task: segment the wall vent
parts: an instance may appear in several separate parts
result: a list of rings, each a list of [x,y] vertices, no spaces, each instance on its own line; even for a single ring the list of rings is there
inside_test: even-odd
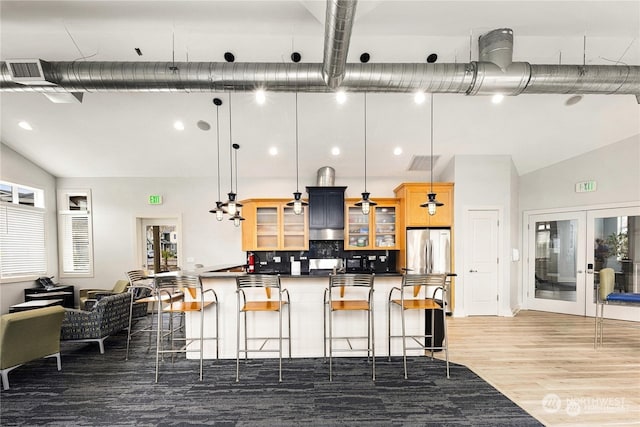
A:
[[[14,82],[26,85],[55,85],[55,83],[46,80],[43,68],[44,61],[37,59],[21,59],[17,60],[7,60],[6,62],[10,76]]]
[[[413,155],[411,159],[410,163],[407,169],[409,171],[431,171],[431,156],[425,155]],[[439,156],[433,156],[433,161],[434,165],[438,162]]]

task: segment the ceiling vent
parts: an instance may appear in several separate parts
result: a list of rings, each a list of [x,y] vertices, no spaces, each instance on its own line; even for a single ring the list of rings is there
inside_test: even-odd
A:
[[[425,155],[413,155],[410,163],[407,169],[409,171],[431,171],[431,156]],[[435,164],[439,158],[439,156],[433,156],[433,163]]]
[[[55,83],[46,80],[43,69],[46,65],[45,61],[37,59],[21,59],[19,60],[8,60],[6,61],[9,73],[14,82],[26,85],[55,85]]]

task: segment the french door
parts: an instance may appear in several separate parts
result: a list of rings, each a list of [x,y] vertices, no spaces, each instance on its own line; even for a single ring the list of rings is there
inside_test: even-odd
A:
[[[588,293],[586,304],[586,313],[591,316],[595,316],[595,290],[596,284],[599,279],[599,271],[603,268],[613,268],[615,275],[615,282],[614,291],[625,293],[640,293],[640,207],[602,209],[589,211],[587,215],[588,226],[586,240],[594,246],[587,254],[587,264],[591,273],[587,277],[587,289],[594,290]],[[640,321],[640,311],[637,307],[633,307],[611,304],[605,308],[605,317],[614,319]]]
[[[535,310],[581,315],[585,315],[586,263],[586,246],[585,242],[586,230],[586,211],[530,215],[528,226],[528,287],[527,291],[528,299],[528,307]]]
[[[615,292],[640,293],[640,206],[629,207],[594,209],[579,211],[528,215],[526,282],[526,304],[529,309],[579,315],[595,316],[595,291],[599,278],[599,271],[603,268],[613,268],[615,275]],[[640,321],[640,315],[636,307],[609,305],[605,312],[607,318]]]

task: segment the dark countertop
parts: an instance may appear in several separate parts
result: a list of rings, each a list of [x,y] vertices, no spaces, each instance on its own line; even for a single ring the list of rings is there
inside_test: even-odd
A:
[[[217,272],[205,271],[199,274],[205,278],[234,278],[238,276],[248,274],[243,272]],[[296,275],[284,274],[280,274],[280,278],[293,279],[306,279],[319,278],[321,279],[330,277],[327,275],[312,275],[306,274]],[[403,275],[400,273],[379,273],[374,276],[377,277],[400,277]]]

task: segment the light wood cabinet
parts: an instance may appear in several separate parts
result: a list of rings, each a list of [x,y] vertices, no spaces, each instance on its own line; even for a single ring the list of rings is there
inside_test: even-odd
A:
[[[242,224],[242,251],[251,251],[292,250],[308,250],[308,212],[305,206],[301,215],[294,215],[293,207],[285,206],[290,200],[282,199],[251,199],[242,201],[243,207],[242,214],[245,219]]]
[[[433,183],[433,192],[437,195],[436,199],[440,202],[444,203],[444,206],[438,207],[435,215],[431,216],[428,213],[426,208],[419,206],[427,201],[427,194],[432,191],[429,183],[403,183],[397,187],[394,191],[396,195],[400,200],[400,212],[402,227],[406,229],[406,227],[453,227],[453,183]]]
[[[399,201],[396,199],[374,199],[377,205],[373,207],[368,215],[363,214],[360,207],[354,205],[359,199],[347,199],[345,205],[346,214],[345,229],[345,239],[344,246],[346,250],[362,249],[385,250],[398,248],[398,227],[397,222],[399,207]]]

